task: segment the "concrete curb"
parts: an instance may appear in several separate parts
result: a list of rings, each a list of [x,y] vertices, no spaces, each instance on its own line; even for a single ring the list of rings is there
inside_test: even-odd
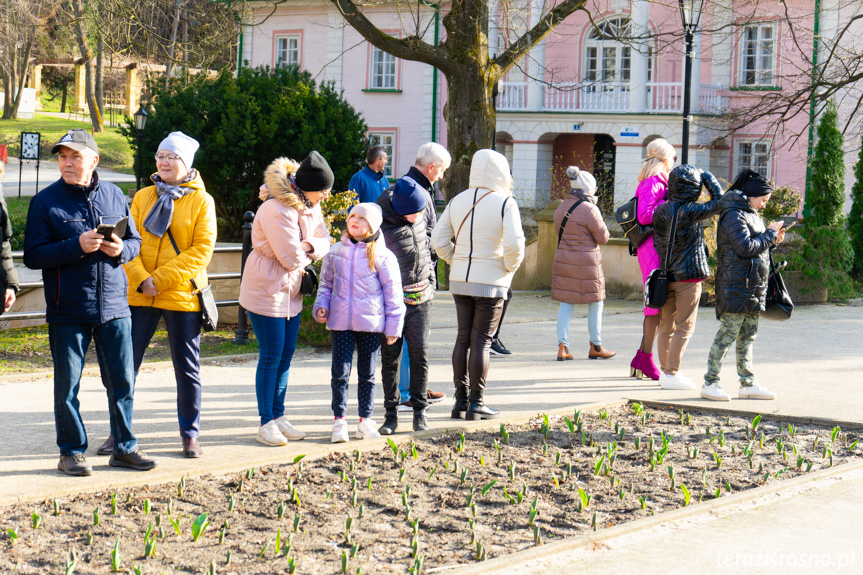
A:
[[[602,546],[614,539],[676,521],[696,516],[714,513],[767,496],[796,488],[825,479],[840,476],[863,468],[863,461],[857,461],[830,468],[817,471],[810,474],[776,482],[772,484],[731,494],[714,500],[698,503],[675,510],[601,530],[592,534],[577,536],[541,545],[533,548],[462,567],[453,566],[453,573],[460,575],[486,575],[490,573],[512,573],[528,563],[558,554],[590,546]]]

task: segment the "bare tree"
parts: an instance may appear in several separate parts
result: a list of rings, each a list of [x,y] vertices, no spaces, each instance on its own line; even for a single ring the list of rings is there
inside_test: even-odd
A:
[[[96,99],[92,65],[91,61],[93,56],[91,52],[88,37],[85,26],[86,24],[85,7],[82,0],[66,0],[66,5],[72,17],[70,23],[74,28],[85,71],[85,94],[93,131],[95,133],[104,131],[102,115]]]
[[[476,150],[491,147],[494,137],[496,118],[492,97],[493,86],[566,17],[585,6],[587,0],[549,0],[534,5],[543,9],[531,19],[532,25],[526,25],[496,57],[489,54],[489,19],[491,0],[454,0],[437,4],[399,0],[394,0],[402,20],[405,37],[397,38],[384,32],[369,20],[358,3],[353,0],[331,0],[351,27],[357,30],[369,43],[399,58],[423,62],[436,67],[447,79],[448,100],[444,109],[447,125],[449,150],[454,161],[447,173],[444,189],[447,200],[467,186],[471,159]],[[440,13],[447,36],[444,42],[434,45],[424,40],[424,36],[436,12]]]
[[[0,69],[5,94],[3,119],[17,118],[18,111],[22,98],[28,75],[28,69],[32,52],[37,45],[40,32],[39,23],[44,0],[29,1],[25,0],[4,0],[0,6]]]

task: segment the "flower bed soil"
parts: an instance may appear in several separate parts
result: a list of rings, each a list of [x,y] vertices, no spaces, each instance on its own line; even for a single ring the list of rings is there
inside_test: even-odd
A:
[[[395,436],[397,455],[388,447],[374,451],[334,453],[319,460],[265,467],[243,473],[185,479],[181,495],[178,482],[116,491],[116,514],[111,514],[113,492],[89,493],[57,501],[59,516],[53,500],[0,508],[0,572],[63,573],[71,550],[76,551],[75,573],[112,573],[112,552],[119,537],[120,573],[208,573],[265,574],[290,572],[320,574],[341,573],[343,555],[347,555],[347,573],[405,573],[417,563],[411,543],[416,521],[418,555],[422,557],[422,571],[458,566],[522,550],[532,546],[672,510],[688,504],[752,488],[861,457],[856,434],[817,426],[758,421],[753,433],[753,420],[693,411],[647,409],[637,404],[578,414],[577,418],[551,417],[545,442],[542,416],[523,426],[506,426],[508,438],[497,432],[450,433],[412,442],[407,436]],[[193,542],[192,522],[205,512],[211,525]],[[155,544],[153,556],[144,558],[147,527]],[[352,518],[349,543],[345,535],[347,518]],[[34,530],[32,513],[39,514],[40,526]],[[99,509],[100,523],[94,526],[94,509]],[[17,543],[6,530],[17,530]],[[670,443],[663,451],[663,434]],[[170,520],[178,521],[179,536]],[[153,509],[146,515],[147,499]]]

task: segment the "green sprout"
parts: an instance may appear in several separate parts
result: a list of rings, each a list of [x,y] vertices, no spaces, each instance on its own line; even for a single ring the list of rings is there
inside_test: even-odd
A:
[[[581,505],[583,509],[587,509],[589,505],[591,498],[589,494],[581,488],[578,488],[578,494]]]
[[[173,511],[173,501],[174,500],[170,499],[167,504],[166,507],[166,511],[167,515],[171,515]]]
[[[205,531],[210,524],[207,513],[203,513],[197,516],[192,525],[192,533],[193,541],[196,542]]]
[[[97,527],[100,523],[100,519],[99,508],[97,508],[93,510],[93,525]]]
[[[647,500],[645,496],[639,496],[638,499],[639,502],[642,510],[646,509],[646,506]]]
[[[35,530],[39,528],[41,524],[41,516],[35,511],[31,514],[32,528]]]
[[[113,515],[117,515],[117,497],[116,493],[113,493],[111,497],[111,509],[110,514]]]
[[[266,542],[263,547],[258,556],[258,559],[262,559],[265,554],[269,548],[270,545],[272,541],[272,537],[266,541]]]
[[[179,515],[176,520],[169,516],[168,519],[177,535],[180,536],[181,534],[180,523],[182,519],[182,515]]]
[[[684,483],[680,483],[680,488],[681,490],[684,495],[684,506],[688,506],[688,505],[690,501],[690,492],[689,490]]]
[[[538,524],[533,526],[533,531],[534,543],[537,545],[541,545],[540,527]]]
[[[403,466],[399,471],[398,481],[401,482],[403,481],[406,470]]]
[[[299,527],[301,519],[301,515],[299,513],[295,515],[293,522],[293,532],[299,532]]]
[[[534,526],[534,522],[538,512],[536,509],[532,509],[529,513],[528,522],[528,526],[533,527]]]
[[[120,542],[120,537],[118,537],[114,547],[111,553],[111,558],[112,572],[119,572],[122,562],[122,556],[119,548]]]
[[[17,526],[16,528],[7,528],[6,531],[9,538],[13,545],[19,540],[18,530]]]
[[[500,431],[501,439],[503,444],[508,444],[509,442],[509,434],[504,425],[505,424],[500,424]]]
[[[156,538],[154,537],[148,540],[145,537],[144,559],[154,557],[156,549]]]

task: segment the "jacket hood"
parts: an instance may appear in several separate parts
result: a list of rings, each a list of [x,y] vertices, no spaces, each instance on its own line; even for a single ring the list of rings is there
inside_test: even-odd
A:
[[[592,194],[588,194],[582,190],[573,188],[569,192],[570,196],[575,198],[578,200],[584,200],[597,205],[597,200],[596,196]]]
[[[756,213],[756,211],[752,206],[748,199],[744,197],[739,190],[730,190],[725,193],[719,201],[718,208],[720,214],[724,213],[729,210],[739,210],[745,212],[749,212]]]
[[[472,159],[469,180],[469,188],[484,188],[509,194],[512,186],[512,178],[509,165],[505,157],[498,152],[487,149],[483,149],[476,152]]]
[[[702,179],[701,175],[697,169],[690,165],[682,165],[672,170],[668,177],[668,199],[672,201],[687,203],[695,202],[701,194],[702,186]]]

